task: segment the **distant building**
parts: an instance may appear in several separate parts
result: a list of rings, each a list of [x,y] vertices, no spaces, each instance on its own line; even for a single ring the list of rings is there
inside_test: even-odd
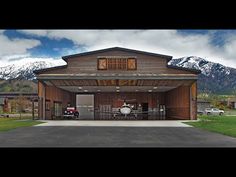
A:
[[[211,105],[210,101],[207,101],[199,99],[197,101],[197,110],[202,111],[206,109],[206,108],[210,108],[211,106]]]
[[[37,108],[38,103],[38,94],[36,93],[29,93],[11,92],[0,92],[0,112],[7,113],[17,112],[16,108],[15,107],[17,106],[12,105],[12,100],[16,100],[19,96],[24,96],[22,97],[26,98],[27,102],[29,106],[27,109],[27,111],[32,112],[32,108],[34,107],[34,109]]]
[[[6,98],[0,98],[0,113],[4,111],[5,99]]]
[[[228,98],[227,102],[227,106],[232,109],[236,109],[236,98]]]
[[[8,98],[4,97],[6,98],[0,97],[0,112],[9,112],[9,108],[10,106],[8,102]]]

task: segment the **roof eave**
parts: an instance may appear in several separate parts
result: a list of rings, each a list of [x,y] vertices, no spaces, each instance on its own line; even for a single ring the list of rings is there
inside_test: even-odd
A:
[[[193,69],[181,67],[171,65],[167,65],[167,67],[171,68],[176,69],[187,71],[188,71],[192,72],[196,74],[200,74],[201,72],[201,70],[195,69]]]
[[[57,69],[65,68],[68,66],[66,65],[61,65],[63,66],[59,66],[42,69],[36,70],[33,71],[34,74],[39,74],[46,71],[49,71]]]
[[[73,58],[81,56],[85,56],[87,55],[94,54],[102,52],[104,52],[112,50],[118,50],[132,52],[144,54],[153,56],[157,56],[159,57],[166,58],[169,62],[172,58],[172,56],[159,54],[155,53],[148,52],[142,51],[131,49],[124,48],[118,47],[115,47],[111,48],[103,49],[87,52],[76,54],[64,56],[63,55],[62,59],[67,62],[67,61],[69,58]]]

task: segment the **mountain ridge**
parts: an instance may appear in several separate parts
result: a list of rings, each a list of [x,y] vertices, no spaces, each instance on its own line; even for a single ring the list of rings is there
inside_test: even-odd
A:
[[[168,64],[168,65],[172,65],[180,67],[195,69],[197,69],[201,70],[201,74],[199,74],[198,79],[198,91],[200,92],[215,93],[222,93],[220,94],[230,93],[234,92],[236,89],[236,69],[234,68],[225,66],[219,63],[212,62],[200,57],[192,56],[187,56],[189,57],[185,57],[174,59],[172,59]]]

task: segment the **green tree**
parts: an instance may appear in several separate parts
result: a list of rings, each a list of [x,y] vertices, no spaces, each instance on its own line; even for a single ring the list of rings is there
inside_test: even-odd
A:
[[[28,101],[26,97],[24,97],[21,93],[19,96],[15,101],[15,102],[17,106],[18,111],[20,115],[20,120],[22,117],[22,113],[26,107],[28,103]]]

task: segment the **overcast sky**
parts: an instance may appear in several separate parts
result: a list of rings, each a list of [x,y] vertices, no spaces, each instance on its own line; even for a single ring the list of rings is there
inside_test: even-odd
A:
[[[57,62],[59,64],[65,64],[61,59],[62,56],[89,51],[106,48],[115,47],[122,47],[156,53],[170,55],[176,58],[187,56],[196,56],[204,58],[210,61],[217,62],[227,66],[234,67],[236,68],[236,30],[0,30],[0,67],[16,62],[41,61]]]

